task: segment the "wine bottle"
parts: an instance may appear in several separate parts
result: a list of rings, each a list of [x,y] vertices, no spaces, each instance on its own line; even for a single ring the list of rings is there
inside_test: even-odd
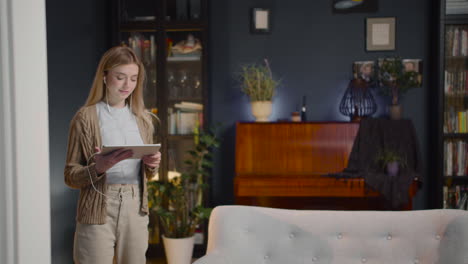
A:
[[[303,122],[307,121],[306,114],[306,96],[303,96],[302,106],[301,111],[301,121]]]

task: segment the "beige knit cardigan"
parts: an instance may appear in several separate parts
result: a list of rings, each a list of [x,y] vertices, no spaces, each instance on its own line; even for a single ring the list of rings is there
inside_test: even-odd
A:
[[[100,132],[99,122],[95,105],[80,108],[70,123],[66,163],[64,171],[65,183],[70,187],[76,189],[80,189],[80,193],[77,208],[77,214],[76,219],[79,223],[86,224],[105,224],[107,212],[107,198],[94,190],[91,183],[87,168],[87,161],[95,151],[95,147],[101,147],[102,142]],[[142,163],[142,174],[141,184],[142,196],[140,209],[141,213],[148,214],[147,179],[151,178],[157,173],[157,169],[151,169]],[[96,172],[94,160],[90,160],[88,168],[93,182],[96,189],[105,194],[107,194],[106,173],[98,175]],[[142,140],[146,144],[150,144],[153,140],[153,134],[154,128],[147,125],[141,117],[136,117],[137,123]]]

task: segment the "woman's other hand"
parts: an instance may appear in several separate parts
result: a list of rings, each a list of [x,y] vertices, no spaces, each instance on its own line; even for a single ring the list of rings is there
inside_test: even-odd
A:
[[[104,155],[102,154],[97,154],[94,156],[95,164],[95,169],[98,174],[102,174],[103,173],[114,166],[117,163],[121,161],[129,158],[133,156],[133,151],[131,150],[126,150],[122,148],[123,149],[118,149],[109,153]],[[96,153],[100,153],[101,149],[98,147],[96,147],[95,150]]]
[[[156,168],[160,166],[161,158],[161,154],[162,153],[158,152],[155,154],[151,155],[147,155],[143,156],[142,161],[143,159],[144,164],[151,168]]]

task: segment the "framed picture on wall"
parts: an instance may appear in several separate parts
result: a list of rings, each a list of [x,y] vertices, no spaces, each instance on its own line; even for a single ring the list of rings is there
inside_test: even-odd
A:
[[[360,79],[364,80],[369,83],[373,82],[375,77],[375,72],[374,61],[356,61],[354,62],[353,63],[353,75],[354,79]]]
[[[374,17],[372,18],[366,18],[366,51],[391,51],[395,50],[395,27],[396,17]]]
[[[252,8],[251,13],[251,33],[261,33],[270,33],[271,29],[271,14],[270,9],[266,8]]]

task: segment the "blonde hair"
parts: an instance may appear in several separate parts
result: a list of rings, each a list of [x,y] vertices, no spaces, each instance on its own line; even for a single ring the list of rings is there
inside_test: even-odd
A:
[[[121,46],[116,46],[105,52],[101,59],[97,68],[92,86],[85,105],[88,106],[96,104],[105,98],[107,90],[104,84],[104,77],[108,71],[118,66],[128,64],[136,64],[139,69],[137,83],[136,87],[130,96],[126,100],[131,107],[131,111],[138,117],[142,117],[149,126],[151,123],[151,117],[145,113],[145,109],[143,97],[143,91],[145,83],[145,68],[138,56],[129,47]]]

